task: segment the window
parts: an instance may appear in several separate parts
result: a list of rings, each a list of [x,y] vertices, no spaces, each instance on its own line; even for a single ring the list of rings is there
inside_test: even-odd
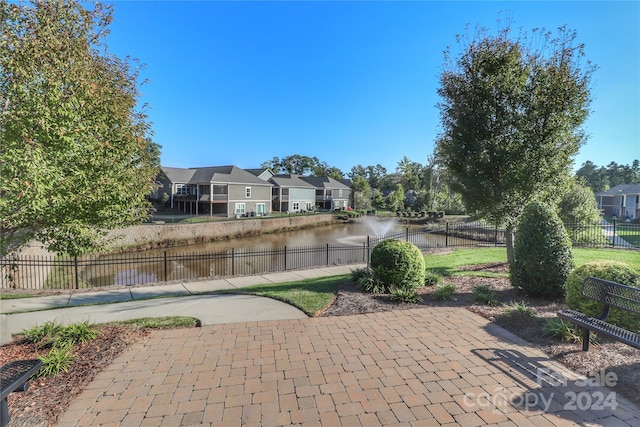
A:
[[[265,215],[265,204],[261,203],[257,203],[259,204],[256,204],[256,212],[258,216],[262,216]]]
[[[293,202],[293,211],[299,211],[300,207],[299,202]]]
[[[343,190],[341,189],[339,189],[338,193],[338,197],[342,198],[343,196]]]
[[[246,198],[251,198],[251,187],[246,187],[245,190],[245,194]]]
[[[306,202],[305,208],[307,211],[311,211],[313,209],[313,205],[312,202]]]
[[[183,196],[190,195],[190,189],[189,185],[185,184],[176,184],[176,194],[180,196]]]
[[[235,206],[235,214],[237,214],[241,215],[245,214],[245,203],[236,203]]]

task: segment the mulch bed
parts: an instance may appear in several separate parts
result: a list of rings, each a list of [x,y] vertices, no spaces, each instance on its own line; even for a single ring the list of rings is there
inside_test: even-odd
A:
[[[519,295],[511,286],[507,277],[450,276],[445,281],[455,285],[456,291],[452,300],[440,301],[433,297],[434,287],[424,287],[419,292],[424,301],[419,304],[401,304],[391,301],[389,295],[375,295],[362,293],[353,285],[347,285],[338,290],[335,300],[320,316],[338,316],[435,306],[461,306],[488,319],[537,346],[550,357],[557,360],[576,372],[590,376],[603,370],[616,373],[617,385],[612,389],[640,406],[640,351],[615,341],[602,340],[587,352],[582,352],[579,344],[562,342],[543,336],[540,329],[547,318],[556,318],[555,312],[565,307],[561,301],[534,299]],[[48,426],[55,422],[68,405],[99,372],[133,343],[149,334],[148,330],[122,326],[99,326],[100,338],[77,348],[75,362],[68,372],[55,377],[32,380],[30,389],[24,393],[14,393],[9,396],[10,413],[12,418],[10,426]],[[10,343],[0,347],[0,365],[12,360],[33,358],[47,351],[21,341],[18,337]],[[534,309],[538,317],[534,321],[529,317],[517,314],[505,315],[500,306],[514,301],[525,303]],[[472,289],[480,285],[490,286],[498,303],[494,306],[482,305],[473,301]],[[467,270],[481,272],[508,272],[507,264],[486,264],[466,267]]]

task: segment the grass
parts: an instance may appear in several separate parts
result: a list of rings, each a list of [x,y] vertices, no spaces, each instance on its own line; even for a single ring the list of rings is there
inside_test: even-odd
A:
[[[637,247],[640,247],[640,229],[638,225],[631,225],[625,223],[621,224],[616,224],[616,234],[623,239],[629,243]]]
[[[238,289],[233,289],[217,291],[216,293],[248,294],[273,298],[290,304],[298,308],[308,315],[313,316],[319,311],[331,303],[335,294],[337,287],[342,284],[351,282],[351,275],[341,275],[335,276],[306,279],[301,281],[264,285],[256,285]]]
[[[445,276],[452,275],[479,275],[493,277],[505,277],[506,273],[478,273],[470,271],[460,271],[459,267],[478,264],[493,263],[503,263],[507,261],[506,248],[466,248],[454,250],[450,252],[439,254],[430,254],[425,256],[425,262],[427,270],[433,271]],[[603,249],[573,248],[575,265],[577,267],[591,261],[607,259],[608,260],[617,260],[626,262],[634,268],[640,271],[640,257],[637,251],[614,249]]]
[[[30,298],[34,296],[35,295],[27,294],[12,294],[0,293],[0,300],[9,300],[13,299]]]
[[[160,329],[169,329],[189,327],[194,327],[196,324],[196,319],[191,317],[179,316],[167,316],[169,317],[152,318],[148,317],[114,322],[104,323],[108,325],[121,325],[141,328]]]

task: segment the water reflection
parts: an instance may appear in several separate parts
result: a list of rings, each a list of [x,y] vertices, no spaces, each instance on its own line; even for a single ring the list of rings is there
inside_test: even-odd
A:
[[[223,241],[203,243],[166,249],[171,254],[189,252],[203,252],[218,251],[230,249],[279,249],[284,247],[333,245],[338,244],[361,245],[366,243],[367,236],[373,236],[385,234],[389,232],[402,232],[407,226],[395,220],[374,220],[372,221],[361,221],[353,223],[336,224],[286,232],[280,232],[251,237],[245,237]],[[148,250],[144,254],[163,254],[165,249]]]
[[[197,278],[255,274],[267,271],[282,271],[286,269],[307,268],[311,265],[333,265],[365,262],[368,256],[367,241],[370,236],[374,245],[375,236],[388,236],[393,234],[402,239],[407,230],[407,225],[394,220],[377,220],[368,218],[355,223],[336,224],[288,232],[284,232],[163,249],[149,250],[135,254],[110,255],[102,258],[107,264],[87,266],[81,273],[82,281],[94,287],[115,285],[128,286],[161,281],[188,280]],[[411,242],[423,247],[444,247],[444,237],[437,235],[428,236],[416,234]],[[140,258],[141,262],[130,261]]]

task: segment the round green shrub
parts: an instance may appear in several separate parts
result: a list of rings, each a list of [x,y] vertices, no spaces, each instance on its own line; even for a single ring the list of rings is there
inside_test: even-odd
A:
[[[555,211],[551,206],[536,201],[527,205],[518,221],[516,237],[514,248],[514,259],[510,268],[510,277],[512,286],[530,296],[552,298],[564,296],[564,284],[573,267],[573,254],[571,248],[571,242],[563,224]]]
[[[596,318],[600,315],[603,305],[595,301],[586,298],[582,296],[582,283],[585,277],[589,276],[622,284],[635,287],[640,289],[640,272],[634,269],[628,264],[621,261],[605,260],[593,261],[576,268],[569,276],[566,282],[566,304],[570,308]],[[620,327],[634,331],[640,331],[640,316],[622,310],[611,308],[606,321]]]
[[[397,240],[388,239],[381,242],[374,248],[371,254],[371,267],[376,277],[390,289],[414,290],[423,287],[425,283],[425,263],[424,258],[420,250],[414,245],[410,243]]]

